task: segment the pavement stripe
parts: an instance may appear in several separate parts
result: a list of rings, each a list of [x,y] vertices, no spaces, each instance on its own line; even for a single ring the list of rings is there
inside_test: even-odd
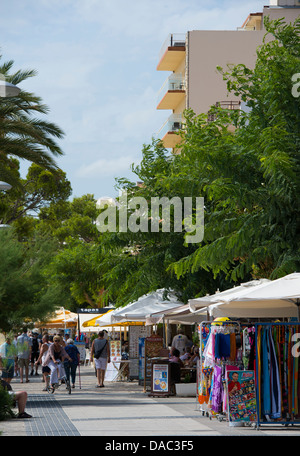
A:
[[[122,420],[142,420],[140,419],[146,420],[150,420],[152,419],[157,420],[162,419],[162,420],[190,418],[193,419],[200,419],[199,415],[190,415],[192,416],[185,415],[175,416],[171,416],[167,415],[169,416],[137,416],[131,417],[127,416],[121,417],[103,417],[91,418],[81,419],[75,418],[77,419],[72,419],[72,422],[81,421],[95,421]]]
[[[29,436],[79,436],[80,434],[61,406],[57,400],[56,400],[54,395],[42,395],[29,395],[26,410],[33,418],[26,420],[25,425],[26,434]]]

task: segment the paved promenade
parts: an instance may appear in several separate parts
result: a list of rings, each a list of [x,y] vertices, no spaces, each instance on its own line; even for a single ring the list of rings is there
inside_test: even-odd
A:
[[[42,391],[44,384],[41,380],[41,375],[30,377],[30,382],[21,384],[18,378],[13,379],[12,384],[14,391],[26,390],[29,396],[26,411],[34,417],[30,419],[13,419],[0,422],[0,431],[2,436],[99,436],[106,437],[109,443],[113,437],[147,437],[151,436],[162,437],[195,437],[238,436],[300,436],[300,427],[283,428],[265,427],[259,430],[248,427],[230,427],[227,421],[220,422],[216,419],[210,419],[201,415],[195,398],[189,397],[150,397],[137,382],[106,382],[105,388],[96,388],[96,379],[93,367],[89,366],[81,366],[81,390],[79,386],[78,374],[76,387],[70,396],[62,385],[53,395]]]

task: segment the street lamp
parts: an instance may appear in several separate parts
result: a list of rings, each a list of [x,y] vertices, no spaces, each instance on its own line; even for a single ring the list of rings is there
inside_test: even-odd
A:
[[[2,190],[6,191],[11,189],[13,187],[9,184],[5,182],[1,181],[0,182],[0,190]],[[4,224],[0,224],[0,229],[5,228],[10,228],[10,225]]]
[[[14,97],[18,95],[20,93],[21,89],[13,84],[10,83],[4,80],[1,80],[0,78],[0,97]]]
[[[11,189],[12,187],[11,185],[5,182],[1,181],[0,182],[0,190],[4,190],[6,191]]]

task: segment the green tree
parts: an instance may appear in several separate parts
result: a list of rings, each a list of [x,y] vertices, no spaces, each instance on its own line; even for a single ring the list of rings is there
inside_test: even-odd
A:
[[[116,233],[107,233],[103,236],[100,248],[103,253],[103,259],[100,264],[107,298],[112,300],[116,305],[123,305],[159,288],[171,289],[175,291],[180,299],[185,302],[197,293],[205,293],[215,291],[216,282],[211,274],[203,270],[191,273],[179,279],[168,270],[169,266],[183,257],[192,253],[195,248],[192,244],[184,244],[184,232],[175,232],[174,227],[174,218],[173,207],[171,206],[170,219],[171,223],[169,232],[164,232],[162,222],[157,233],[151,229],[151,198],[156,197],[160,198],[165,197],[171,201],[173,197],[196,196],[192,188],[181,174],[176,174],[179,158],[168,154],[160,141],[153,141],[152,145],[145,145],[142,152],[142,159],[140,164],[131,168],[137,176],[138,185],[125,179],[117,179],[117,187],[123,191],[127,191],[127,199],[142,197],[148,204],[148,230],[135,232],[129,231],[121,232],[118,225]],[[133,215],[130,209],[127,215],[128,219]]]
[[[36,228],[39,232],[55,238],[59,244],[60,248],[50,262],[46,273],[48,282],[63,289],[68,298],[68,307],[75,312],[78,306],[99,307],[103,306],[103,285],[101,281],[101,271],[99,267],[99,261],[101,236],[96,227],[96,219],[99,211],[96,207],[96,201],[93,195],[87,194],[69,201],[55,201],[40,210],[38,222]]]
[[[54,254],[57,248],[57,243],[38,237],[26,243],[19,242],[13,228],[0,230],[0,331],[4,332],[8,332],[13,328],[21,328],[26,321],[36,321],[43,318],[54,310],[54,308],[64,302],[65,297],[62,290],[56,285],[49,287],[49,283],[45,279],[44,271]]]
[[[14,226],[16,230],[20,235],[28,235],[33,232],[39,212],[44,208],[52,204],[57,204],[60,202],[65,202],[71,194],[71,186],[64,172],[58,169],[53,175],[53,173],[33,163],[29,168],[25,180],[19,176],[22,187],[13,187],[8,191],[0,193],[0,223]],[[15,166],[18,167],[18,162],[15,160]]]
[[[268,35],[257,53],[257,59],[254,71],[239,64],[223,74],[228,83],[228,89],[241,96],[251,109],[249,113],[236,114],[219,110],[214,125],[220,130],[214,132],[215,140],[210,133],[214,126],[203,121],[203,116],[188,116],[182,159],[190,164],[194,163],[194,172],[190,166],[191,173],[198,174],[199,180],[205,184],[201,191],[206,192],[205,239],[192,254],[176,263],[172,267],[179,277],[202,268],[210,270],[216,275],[224,271],[231,280],[236,281],[251,276],[275,278],[297,270],[299,266],[299,154],[300,123],[299,100],[292,95],[292,76],[300,71],[299,54],[299,18],[292,27],[281,20],[271,22],[267,19],[265,23]],[[225,132],[224,113],[232,118],[231,123],[237,127],[234,132]]]

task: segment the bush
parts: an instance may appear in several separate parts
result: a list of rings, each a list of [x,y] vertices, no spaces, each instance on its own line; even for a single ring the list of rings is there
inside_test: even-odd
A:
[[[14,401],[12,396],[7,392],[5,388],[4,389],[0,383],[0,421],[2,421],[6,419],[15,417],[15,414],[12,409],[14,406]]]

